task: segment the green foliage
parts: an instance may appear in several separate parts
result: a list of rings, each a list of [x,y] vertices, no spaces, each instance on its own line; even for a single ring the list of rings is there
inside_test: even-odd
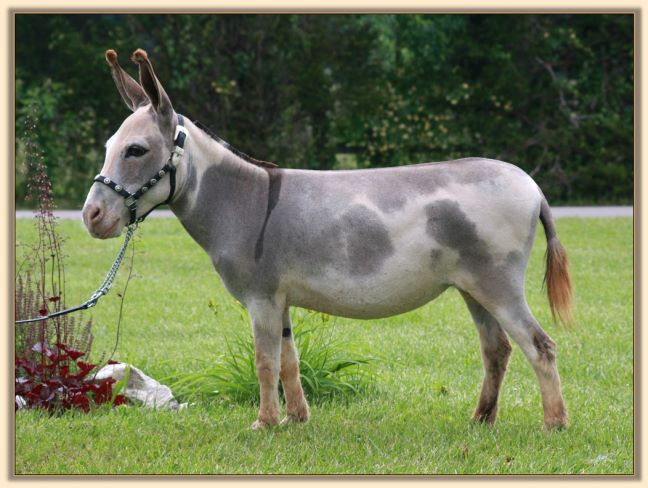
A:
[[[66,286],[63,247],[64,239],[58,228],[58,222],[53,214],[54,204],[52,185],[43,162],[44,154],[35,138],[37,131],[36,121],[29,114],[24,121],[24,131],[20,139],[25,159],[26,196],[38,206],[35,218],[37,239],[28,243],[16,243],[21,256],[15,278],[15,329],[14,333],[15,379],[15,409],[36,408],[56,413],[69,409],[80,409],[88,413],[92,407],[110,402],[115,406],[126,403],[126,398],[113,390],[114,378],[105,378],[99,381],[91,381],[90,373],[99,369],[98,365],[87,362],[93,339],[91,331],[92,321],[84,321],[81,314],[55,316],[45,320],[32,320],[66,310]]]
[[[294,340],[299,353],[301,382],[308,401],[318,403],[334,399],[343,400],[355,395],[368,392],[375,378],[374,357],[368,355],[361,343],[346,340],[335,330],[334,321],[326,314],[296,310],[292,315]],[[259,404],[259,386],[256,372],[254,340],[250,332],[245,309],[239,304],[241,321],[232,339],[225,338],[226,352],[223,356],[205,367],[204,371],[179,375],[166,380],[176,395],[189,400],[221,399],[232,402]],[[210,307],[218,317],[218,307],[210,301]]]
[[[369,392],[376,378],[375,366],[376,356],[368,353],[364,344],[350,340],[335,329],[335,319],[326,314],[296,310],[293,315],[295,343],[300,356],[300,374],[306,397],[315,403],[336,398],[347,398],[354,395],[365,394]]]
[[[248,429],[259,409],[251,403],[199,402],[177,413],[135,408],[106,409],[90,416],[70,412],[54,419],[31,411],[17,413],[15,421],[15,471],[17,475],[186,474],[304,474],[315,476],[329,474],[445,474],[449,475],[526,474],[633,475],[637,453],[635,411],[635,361],[633,311],[633,220],[628,218],[607,219],[556,219],[557,233],[569,253],[575,289],[575,327],[566,330],[552,323],[543,283],[545,240],[539,228],[526,278],[526,294],[531,309],[558,347],[558,365],[570,418],[570,428],[560,432],[544,432],[538,379],[515,341],[502,388],[498,420],[493,428],[469,421],[480,392],[483,370],[478,335],[460,294],[450,289],[426,306],[398,316],[377,320],[336,319],[337,338],[366,343],[369,351],[387,359],[375,362],[379,394],[353,396],[351,401],[334,401],[312,404],[309,423],[258,432]],[[134,274],[125,304],[122,334],[116,359],[135,365],[157,380],[184,371],[196,371],[228,352],[223,337],[234,337],[243,326],[240,312],[215,274],[208,256],[193,242],[176,219],[154,219],[140,225]],[[102,278],[122,243],[118,239],[98,241],[89,237],[81,222],[62,219],[59,231],[75,246],[67,246],[68,300],[79,304]],[[94,350],[112,350],[120,299],[111,293],[91,310],[95,328]],[[34,223],[20,219],[15,226],[18,241],[27,244],[38,241]],[[216,319],[205,305],[210,298],[219,307]],[[118,276],[113,291],[122,288],[124,275]]]
[[[361,158],[390,165],[479,155],[512,162],[531,173],[552,202],[576,200],[631,202],[633,173],[632,87],[633,73],[632,16],[568,15],[434,15],[430,16],[398,16],[390,26],[395,42],[386,47],[394,52],[383,104],[375,119],[367,123]],[[619,78],[619,84],[611,83],[613,78]]]
[[[102,54],[109,46],[118,50],[125,68],[136,74],[128,58],[136,46],[146,48],[177,110],[210,126],[217,134],[248,154],[289,167],[331,169],[341,154],[354,154],[356,167],[398,165],[483,155],[515,163],[533,175],[551,202],[632,202],[633,193],[633,16],[629,14],[418,15],[24,15],[16,15],[16,93],[18,125],[35,103],[40,121],[39,141],[46,150],[60,205],[79,205],[102,161],[103,144],[128,114],[114,87]],[[17,180],[17,202],[22,202],[21,186]],[[18,147],[18,164],[22,162],[22,150]]]

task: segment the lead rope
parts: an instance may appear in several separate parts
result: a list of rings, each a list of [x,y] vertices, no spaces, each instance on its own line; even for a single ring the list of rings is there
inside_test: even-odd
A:
[[[123,307],[129,283],[132,275],[135,250],[135,242],[133,240],[129,271],[122,294],[117,296],[121,297],[117,324],[117,328],[114,347],[108,359],[104,362],[102,366],[97,366],[94,374],[92,380],[94,383],[96,377],[102,369],[110,364],[118,348],[121,334],[121,327],[123,312]],[[125,249],[125,247],[121,250]]]
[[[118,317],[116,339],[114,347],[106,363],[107,364],[113,357],[118,347],[120,337],[122,317],[123,315],[123,307],[126,295],[127,290],[131,279],[133,269],[133,265],[135,252],[135,241],[133,241],[130,263],[128,274],[121,297],[119,312]]]
[[[120,267],[130,240],[134,233],[137,227],[137,223],[129,226],[126,233],[124,242],[114,262],[101,285],[86,302],[78,306],[59,311],[43,316],[35,318],[19,320],[14,323],[18,324],[22,324],[46,320],[59,316],[65,315],[76,311],[88,309],[94,307],[100,298],[108,293],[116,275]]]

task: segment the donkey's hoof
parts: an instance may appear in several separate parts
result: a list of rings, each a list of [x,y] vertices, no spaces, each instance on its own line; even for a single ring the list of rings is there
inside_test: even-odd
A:
[[[496,421],[496,416],[492,415],[480,414],[474,414],[471,420],[475,423],[481,424],[485,425],[489,427],[493,427],[495,425]]]
[[[286,415],[281,422],[281,426],[290,423],[304,423],[308,422],[310,414],[308,405],[305,401],[297,406],[293,406],[286,411]]]
[[[251,430],[262,430],[272,426],[273,424],[257,419],[251,426]]]
[[[296,415],[288,414],[290,415],[286,415],[280,423],[281,427],[291,423],[305,423],[309,421],[308,415],[304,416],[300,415]]]
[[[544,426],[546,431],[550,431],[563,430],[568,427],[568,417],[563,417],[565,418],[545,419],[545,424]]]
[[[489,408],[477,408],[474,412],[472,418],[473,422],[485,424],[489,426],[493,426],[496,421],[498,410],[496,406]]]

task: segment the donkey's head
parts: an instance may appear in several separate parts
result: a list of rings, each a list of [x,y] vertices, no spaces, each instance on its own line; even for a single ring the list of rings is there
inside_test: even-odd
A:
[[[83,208],[83,220],[90,234],[101,239],[119,236],[125,226],[139,219],[158,205],[170,199],[173,195],[175,183],[175,169],[170,156],[174,148],[174,134],[178,120],[168,96],[157,78],[145,51],[137,49],[130,58],[139,66],[139,83],[126,73],[118,63],[116,51],[108,50],[105,55],[118,90],[123,100],[133,113],[127,117],[114,135],[107,141],[104,165],[89,192]]]

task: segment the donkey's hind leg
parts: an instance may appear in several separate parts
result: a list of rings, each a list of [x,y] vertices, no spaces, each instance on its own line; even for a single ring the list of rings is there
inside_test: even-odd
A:
[[[492,302],[479,298],[480,303],[487,308],[497,320],[502,328],[521,348],[534,370],[539,381],[544,411],[544,422],[547,429],[563,427],[567,425],[568,418],[561,390],[561,384],[556,362],[556,344],[544,331],[530,311],[525,299],[521,297]]]
[[[309,407],[304,395],[301,383],[298,356],[293,337],[289,313],[289,308],[287,307],[283,315],[283,327],[281,353],[281,363],[280,376],[286,402],[286,417],[282,420],[282,424],[289,422],[306,422],[309,418]]]
[[[508,361],[512,349],[506,334],[492,315],[467,293],[460,291],[470,312],[479,334],[484,368],[484,378],[478,403],[473,415],[474,420],[492,425],[495,423],[498,409],[498,400],[500,388],[505,374]]]

